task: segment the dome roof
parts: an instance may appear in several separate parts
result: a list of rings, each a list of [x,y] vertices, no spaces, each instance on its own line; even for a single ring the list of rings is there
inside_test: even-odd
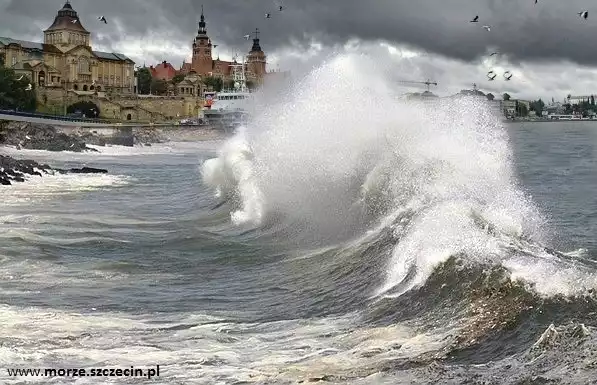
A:
[[[62,9],[59,10],[55,18],[53,24],[45,31],[61,30],[65,29],[87,33],[89,33],[82,25],[79,18],[77,13],[72,7],[69,0],[67,0]]]

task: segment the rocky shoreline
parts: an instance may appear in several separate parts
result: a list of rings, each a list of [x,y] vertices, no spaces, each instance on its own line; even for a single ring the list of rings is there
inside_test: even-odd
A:
[[[97,150],[88,145],[100,146],[115,145],[132,147],[136,145],[150,145],[154,143],[164,143],[170,139],[156,129],[140,129],[128,134],[109,136],[101,135],[95,132],[83,131],[76,129],[62,132],[52,125],[26,122],[8,121],[0,121],[0,145],[13,146],[19,149],[42,150],[48,151],[97,152]]]
[[[46,164],[41,164],[32,160],[19,160],[8,156],[0,155],[0,185],[11,185],[15,182],[25,182],[29,176],[37,176],[41,177],[45,174],[49,175],[73,173],[82,174],[90,174],[107,173],[108,171],[104,169],[94,168],[89,167],[65,169],[53,168]]]
[[[24,122],[6,122],[0,122],[0,145],[13,146],[19,149],[41,150],[52,151],[71,151],[75,152],[90,151],[98,151],[87,146],[85,138],[75,135],[70,135],[58,132],[55,127],[43,124],[36,124]]]

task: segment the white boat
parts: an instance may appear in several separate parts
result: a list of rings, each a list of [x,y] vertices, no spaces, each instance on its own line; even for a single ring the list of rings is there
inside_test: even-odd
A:
[[[244,64],[240,63],[231,64],[234,84],[233,89],[224,89],[219,92],[205,92],[206,106],[202,112],[204,117],[212,124],[221,126],[226,130],[235,128],[246,123],[250,113],[253,98],[253,94],[247,86],[246,81]]]

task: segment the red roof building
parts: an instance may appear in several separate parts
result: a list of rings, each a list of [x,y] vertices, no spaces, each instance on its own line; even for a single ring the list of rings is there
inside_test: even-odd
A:
[[[156,66],[151,66],[149,68],[153,78],[156,79],[168,81],[172,80],[177,73],[176,69],[169,63],[165,61]]]

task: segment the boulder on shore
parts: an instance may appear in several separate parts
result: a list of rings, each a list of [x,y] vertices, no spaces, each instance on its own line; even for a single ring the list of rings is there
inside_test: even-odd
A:
[[[77,135],[69,135],[64,133],[58,132],[56,128],[50,125],[25,122],[4,122],[4,124],[0,124],[0,144],[14,146],[18,148],[37,150],[56,151],[70,151],[74,152],[91,151],[98,151],[88,147],[83,139]]]
[[[75,173],[79,174],[84,173],[107,173],[108,171],[103,169],[87,167],[79,168],[72,168],[69,170],[55,169],[46,164],[41,164],[32,160],[18,160],[8,156],[0,155],[0,185],[11,185],[15,182],[25,182],[27,176],[42,176],[43,174],[66,173]]]

